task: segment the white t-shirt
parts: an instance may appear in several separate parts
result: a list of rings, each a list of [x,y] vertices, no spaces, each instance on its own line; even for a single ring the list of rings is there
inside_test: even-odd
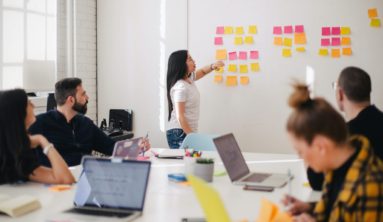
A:
[[[189,80],[192,82],[190,83],[184,80],[178,80],[175,85],[171,88],[170,93],[171,98],[173,105],[173,110],[171,114],[171,118],[169,122],[168,129],[182,128],[178,120],[176,115],[176,111],[175,107],[177,102],[185,102],[185,117],[190,127],[193,132],[197,132],[198,128],[199,113],[200,103],[200,95],[197,87],[194,82],[195,74],[192,74]]]

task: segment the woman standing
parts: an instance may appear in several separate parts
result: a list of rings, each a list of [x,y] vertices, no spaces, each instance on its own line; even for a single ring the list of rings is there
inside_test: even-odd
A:
[[[200,97],[199,92],[194,82],[195,81],[200,79],[212,71],[224,66],[224,63],[220,61],[206,66],[196,71],[196,64],[186,49],[173,52],[170,56],[168,61],[167,82],[168,115],[169,127],[166,133],[167,135],[167,140],[170,148],[175,149],[179,148],[187,134],[193,132],[197,132],[198,128]]]

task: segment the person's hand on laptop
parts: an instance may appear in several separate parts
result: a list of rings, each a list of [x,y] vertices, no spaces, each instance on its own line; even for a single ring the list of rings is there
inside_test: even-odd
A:
[[[148,138],[144,138],[140,141],[139,146],[141,150],[141,152],[145,152],[149,150],[151,147],[151,146],[150,142]]]
[[[284,195],[286,196],[282,199],[282,203],[287,207],[287,211],[293,215],[300,215],[300,214],[309,212],[312,210],[312,206],[310,203],[304,202],[294,197],[289,195]]]

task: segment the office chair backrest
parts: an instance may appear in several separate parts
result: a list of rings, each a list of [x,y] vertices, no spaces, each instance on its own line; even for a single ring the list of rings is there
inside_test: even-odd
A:
[[[184,140],[180,147],[180,149],[184,149],[189,148],[200,151],[215,151],[216,149],[215,145],[213,142],[213,138],[217,137],[218,135],[209,134],[195,133],[191,133],[187,135]]]
[[[47,111],[55,109],[57,106],[54,95],[54,93],[49,93],[47,99]]]

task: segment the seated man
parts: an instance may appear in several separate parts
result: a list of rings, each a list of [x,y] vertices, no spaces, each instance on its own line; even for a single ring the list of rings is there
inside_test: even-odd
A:
[[[87,110],[88,96],[82,85],[81,79],[77,78],[66,78],[59,81],[55,84],[55,97],[57,104],[57,110],[52,110],[37,116],[36,122],[28,129],[31,134],[41,134],[51,141],[69,166],[79,165],[83,155],[90,155],[93,150],[97,151],[106,155],[112,155],[115,142],[102,132],[93,122],[93,121],[84,115]],[[38,148],[38,155],[40,163],[49,167],[49,162],[45,155]],[[141,145],[141,147],[150,148],[150,143],[146,139]]]

